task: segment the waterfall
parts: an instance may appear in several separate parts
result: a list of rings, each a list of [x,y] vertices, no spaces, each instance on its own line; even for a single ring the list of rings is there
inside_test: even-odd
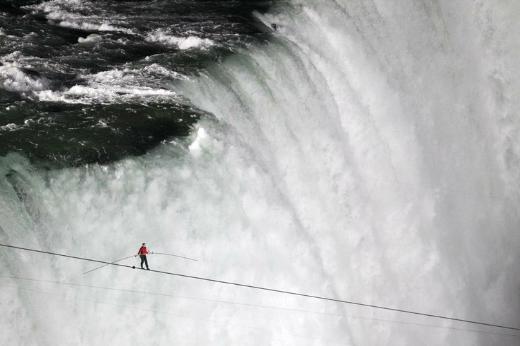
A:
[[[151,268],[453,317],[514,326],[520,321],[519,194],[520,153],[518,107],[519,74],[517,2],[399,0],[395,2],[355,0],[317,1],[294,0],[258,17],[268,25],[277,24],[272,41],[242,50],[172,88],[209,114],[198,122],[189,139],[166,142],[142,157],[129,157],[115,163],[46,171],[13,154],[0,159],[0,241],[104,260],[130,256],[145,241],[152,251],[173,252],[200,259],[195,263],[150,255]],[[93,264],[8,250],[0,250],[4,269],[0,283],[3,299],[0,323],[14,327],[0,336],[1,344],[101,344],[113,339],[116,344],[140,343],[198,345],[389,345],[483,345],[517,345],[518,338],[503,330],[228,286],[109,267],[83,275]]]

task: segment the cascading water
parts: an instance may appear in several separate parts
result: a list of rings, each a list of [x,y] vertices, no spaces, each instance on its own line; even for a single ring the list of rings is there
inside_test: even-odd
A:
[[[174,88],[196,106],[213,115],[200,118],[189,139],[166,142],[144,156],[129,158],[107,165],[96,164],[50,171],[37,168],[15,153],[0,158],[0,233],[2,242],[106,260],[125,257],[146,240],[153,251],[174,252],[199,258],[195,263],[151,256],[152,268],[486,322],[518,326],[520,319],[519,218],[520,196],[518,188],[520,161],[518,106],[518,45],[516,15],[520,8],[513,0],[492,3],[469,1],[294,1],[258,17],[268,25],[275,23],[277,30],[268,44],[243,50],[205,69],[201,76],[178,83]],[[517,345],[520,338],[510,331],[371,309],[109,267],[82,276],[92,264],[1,249],[0,255],[5,268],[0,283],[2,291],[1,344],[98,344],[267,345]]]

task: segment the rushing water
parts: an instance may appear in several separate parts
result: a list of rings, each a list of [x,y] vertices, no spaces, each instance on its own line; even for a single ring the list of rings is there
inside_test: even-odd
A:
[[[202,0],[152,1],[91,1],[55,0],[40,3],[32,1],[16,5],[3,5],[8,12],[0,13],[0,94],[0,154],[16,151],[45,166],[78,165],[95,162],[108,162],[130,155],[140,155],[168,138],[188,135],[192,124],[201,116],[201,110],[195,109],[173,88],[176,83],[197,74],[201,67],[218,61],[238,48],[264,40],[266,31],[252,16],[252,11],[266,10],[266,2],[228,0],[215,2]]]
[[[0,132],[0,142],[13,133],[0,163],[0,239],[5,243],[109,260],[131,255],[144,240],[152,250],[198,258],[197,262],[150,255],[150,266],[157,269],[517,327],[520,321],[519,208],[520,151],[518,17],[520,6],[516,1],[310,1],[296,0],[271,7],[240,7],[238,2],[216,12],[241,10],[240,21],[220,16],[225,23],[242,23],[245,27],[232,33],[240,39],[219,41],[220,30],[207,35],[160,19],[162,1],[151,14],[143,2],[139,11],[128,11],[129,2],[91,6],[79,1],[53,1],[24,8],[22,18],[42,18],[54,30],[88,30],[89,34],[76,36],[74,45],[133,37],[137,56],[149,45],[172,50],[103,65],[92,49],[72,48],[74,56],[89,53],[88,59],[70,63],[70,77],[57,78],[50,66],[72,60],[53,51],[42,63],[48,70],[23,65],[30,52],[11,53],[0,69],[7,107],[25,107],[39,114],[57,102],[59,118],[71,116],[70,125],[92,116],[96,122],[113,113],[131,125],[151,108],[167,117],[186,113],[186,127],[178,134],[167,121],[162,135],[142,147],[144,155],[110,146],[108,138],[91,126],[81,127],[89,148],[112,148],[115,154],[97,160],[73,148],[73,164],[60,154],[62,143],[47,145],[42,155],[22,143],[28,132],[16,133],[18,122]],[[253,345],[518,345],[520,338],[512,331],[433,319],[110,267],[83,275],[93,264],[2,249],[1,344],[53,345],[58,344]],[[45,135],[53,141],[72,137],[57,121]],[[155,120],[123,138],[133,144],[143,129],[157,127]],[[175,54],[191,59],[184,71]],[[188,57],[184,54],[209,54],[213,58]],[[6,21],[17,15],[14,10],[2,15]],[[151,76],[149,69],[160,69],[162,74]],[[127,18],[141,18],[140,25]],[[121,263],[137,264],[132,258]],[[147,63],[159,55],[159,62]]]

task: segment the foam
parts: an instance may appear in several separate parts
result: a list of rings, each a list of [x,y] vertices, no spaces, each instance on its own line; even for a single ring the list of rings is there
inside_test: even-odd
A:
[[[150,64],[143,68],[143,71],[147,73],[153,74],[157,74],[168,77],[181,80],[185,80],[189,79],[188,77],[182,74],[164,67],[156,63]]]
[[[40,78],[28,75],[22,70],[20,65],[16,63],[12,63],[4,62],[0,67],[0,86],[4,89],[9,91],[20,92],[24,93],[27,92],[33,92],[43,90],[48,87],[48,81],[44,78]]]
[[[143,74],[143,71],[166,74],[170,76],[178,77],[178,75],[158,65],[154,66],[150,65],[148,69],[139,70],[133,69],[117,69],[105,71],[90,75],[79,76],[86,81],[86,85],[75,85],[66,90],[43,90],[36,93],[37,97],[42,101],[53,102],[60,102],[78,104],[125,102],[137,102],[160,101],[170,100],[178,98],[177,94],[175,91],[162,87],[150,86],[144,85],[149,82],[147,74]]]
[[[170,46],[174,46],[182,50],[195,49],[205,49],[209,48],[216,43],[210,39],[206,38],[201,38],[196,36],[192,36],[182,37],[169,34],[166,30],[162,29],[158,29],[146,35],[146,40],[150,42],[157,42],[166,45]]]
[[[60,26],[65,27],[91,31],[110,32],[122,32],[130,34],[134,34],[133,30],[115,25],[109,20],[111,19],[95,16],[81,15],[74,13],[80,10],[85,11],[92,11],[92,7],[93,5],[88,2],[74,1],[65,1],[59,0],[46,2],[36,5],[26,7],[36,12],[39,11],[43,12],[48,20],[55,23]]]
[[[102,36],[97,34],[91,34],[86,37],[85,38],[81,37],[78,38],[78,43],[82,44],[99,42],[100,41],[102,40]]]
[[[2,126],[0,126],[0,131],[15,131],[19,129],[21,127],[13,123],[10,123]]]
[[[76,85],[65,91],[59,91],[45,90],[35,93],[40,101],[55,102],[61,102],[75,104],[106,103],[128,102],[141,101],[158,101],[175,98],[177,95],[174,91],[163,89],[157,89],[145,87],[128,87],[104,85],[94,85],[90,86],[80,85]]]
[[[122,32],[130,34],[134,33],[132,30],[120,27],[115,26],[107,22],[97,23],[85,21],[75,20],[77,21],[71,20],[62,20],[57,23],[59,26],[78,29],[84,30],[95,31],[101,31],[101,32],[105,31],[109,32],[111,31],[118,32]]]

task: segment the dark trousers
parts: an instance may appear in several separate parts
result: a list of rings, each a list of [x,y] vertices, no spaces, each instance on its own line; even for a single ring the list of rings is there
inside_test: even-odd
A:
[[[149,268],[146,255],[140,255],[141,261],[141,268],[144,269],[143,266],[143,262],[146,266],[146,269],[150,270],[149,269]]]

